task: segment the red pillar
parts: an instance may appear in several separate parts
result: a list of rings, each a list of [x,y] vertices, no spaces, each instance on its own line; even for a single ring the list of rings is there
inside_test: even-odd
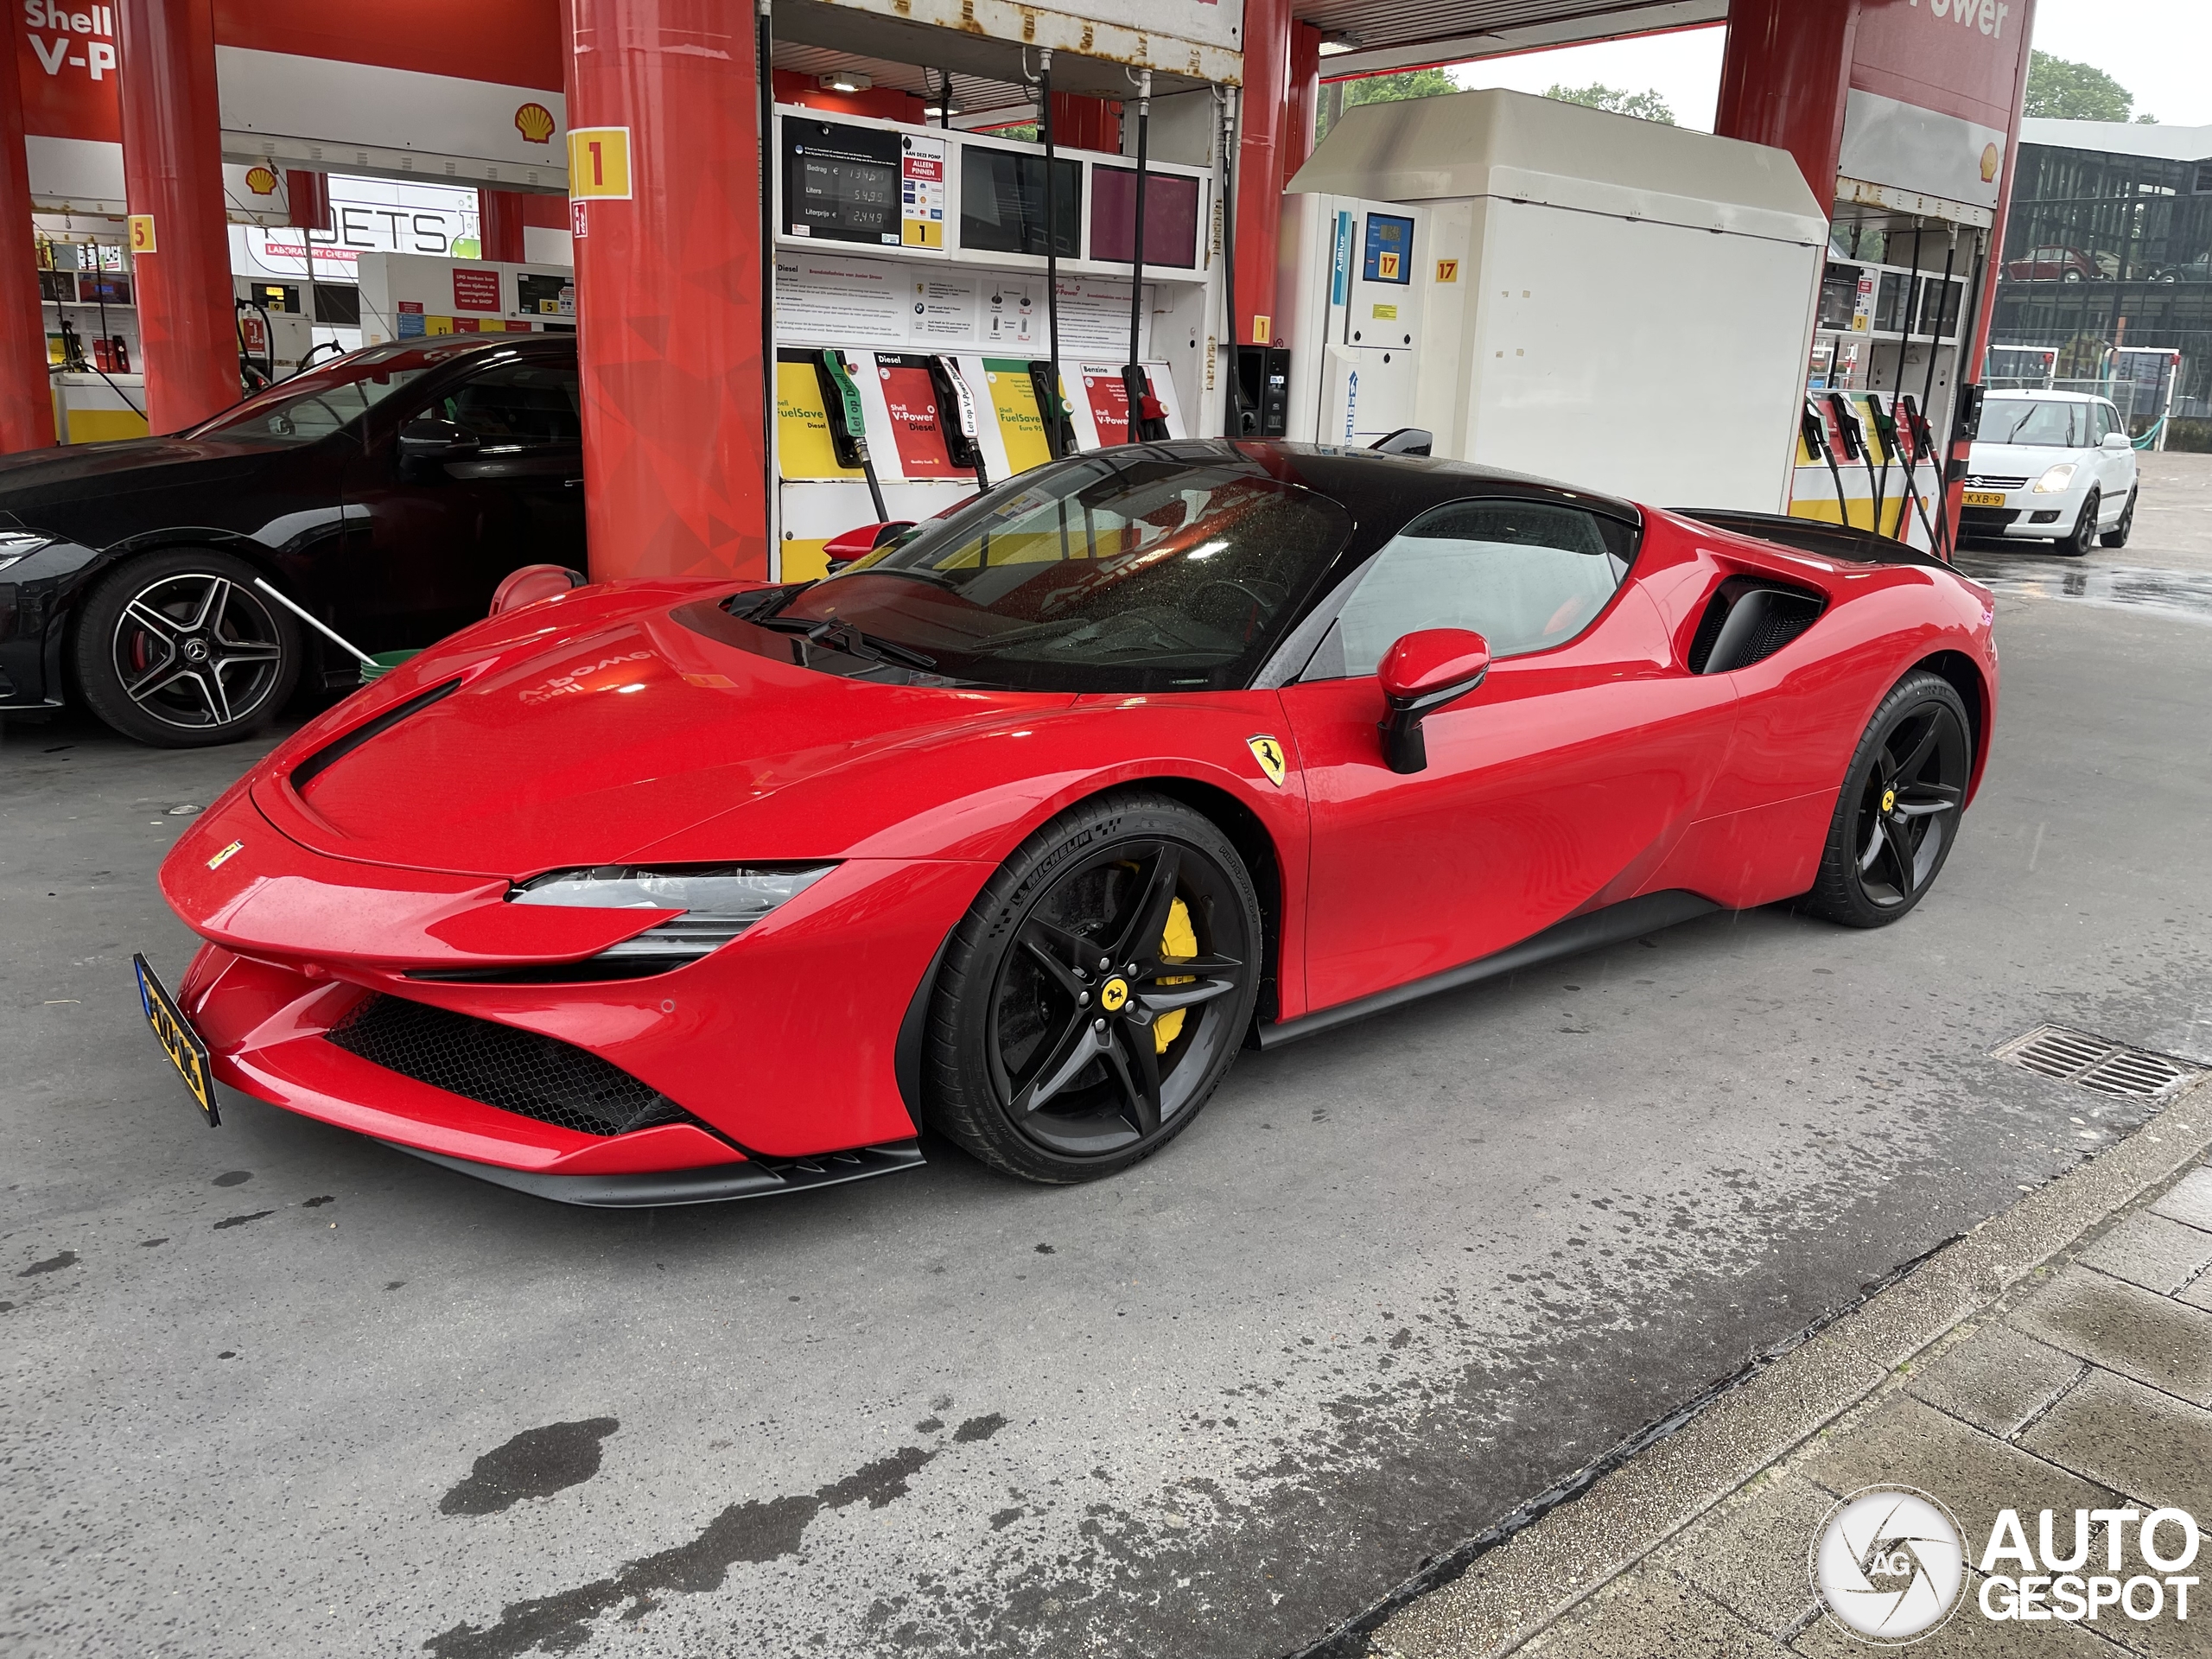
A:
[[[583,233],[575,241],[590,562],[597,579],[679,575],[766,577],[768,557],[760,277],[762,214],[756,132],[757,87],[753,10],[721,0],[573,0],[568,113],[571,130],[626,128],[630,195],[583,199],[586,181],[572,176]]]
[[[0,352],[0,454],[50,446],[56,442],[45,348],[46,333],[33,241],[21,86],[12,61],[0,65],[0,338],[8,343]]]
[[[118,0],[122,61],[120,107],[128,212],[152,219],[153,250],[143,251],[134,235],[134,283],[139,312],[149,429],[157,435],[187,428],[239,401],[241,391],[224,194],[211,0]]]
[[[1286,127],[1281,137],[1281,180],[1285,188],[1313,151],[1318,116],[1319,47],[1323,33],[1309,23],[1297,22],[1293,25],[1290,41]]]
[[[1834,196],[1859,0],[1795,0],[1786,6],[1753,0],[1732,0],[1715,123],[1716,134],[1788,149],[1793,154],[1824,213],[1830,210]]]
[[[522,193],[493,189],[479,189],[480,250],[483,260],[518,264],[525,261],[524,198]]]
[[[1070,149],[1118,154],[1122,150],[1120,105],[1110,100],[1078,94],[1052,93],[1055,145]]]
[[[1247,0],[1238,163],[1236,180],[1236,285],[1234,309],[1237,342],[1257,344],[1274,338],[1281,195],[1282,130],[1285,124],[1292,25],[1289,0]],[[1268,319],[1266,334],[1261,333],[1260,318]]]
[[[291,226],[312,230],[330,230],[334,225],[327,175],[318,172],[288,169],[285,176],[289,213],[288,222]]]

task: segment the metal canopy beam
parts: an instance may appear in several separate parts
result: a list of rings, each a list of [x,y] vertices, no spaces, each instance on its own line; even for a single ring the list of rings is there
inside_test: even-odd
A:
[[[1152,69],[1155,97],[1216,83],[1237,84],[1242,79],[1241,53],[1012,3],[1012,0],[907,0],[903,16],[876,10],[868,0],[778,0],[774,11],[777,39],[832,49],[861,57],[948,70],[958,74],[1018,85],[1036,73],[1039,48],[1052,48],[1054,90],[1103,97],[1134,96],[1133,82],[1125,70]],[[977,32],[1003,23],[1002,35]],[[1003,10],[1005,19],[986,19],[985,12]]]
[[[1352,48],[1324,55],[1320,69],[1325,79],[1339,79],[1567,45],[1726,22],[1729,0],[1294,0],[1294,18],[1320,29],[1325,39]]]

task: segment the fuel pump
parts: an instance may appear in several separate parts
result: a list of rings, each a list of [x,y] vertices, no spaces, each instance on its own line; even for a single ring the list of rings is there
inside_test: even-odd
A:
[[[931,358],[930,373],[940,410],[951,416],[949,421],[940,417],[950,455],[956,464],[973,469],[979,491],[990,487],[984,458],[980,416],[972,394],[954,359],[940,354]]]
[[[1901,426],[1906,433],[1910,448],[1908,479],[1912,479],[1910,466],[1921,457],[1934,462],[1936,456],[1932,427],[1910,393],[1899,396],[1894,406]],[[1942,530],[1940,472],[1936,482],[1936,518],[1932,523],[1929,506],[1914,486],[1913,498],[1924,531],[1929,537],[1930,551],[1947,557]]]
[[[817,370],[833,449],[841,466],[859,467],[863,473],[878,521],[887,520],[890,517],[870,454],[865,431],[865,419],[860,393],[841,353],[834,348],[822,350],[817,358]]]
[[[1897,425],[1883,407],[1879,394],[1870,390],[1866,394],[1866,405],[1876,439],[1882,451],[1882,458],[1876,493],[1875,531],[1881,534],[1883,524],[1882,509],[1886,501],[1891,467],[1896,451]],[[1903,515],[1901,507],[1899,522],[1900,534],[1902,538]]]
[[[1848,512],[1844,486],[1833,445],[1829,442],[1827,427],[1816,408],[1809,399],[1803,405],[1801,415],[1801,432],[1808,454],[1826,462],[1834,485],[1840,521],[1848,527]]]
[[[1889,412],[1884,412],[1878,395],[1869,394],[1868,407],[1885,452],[1884,474],[1886,480],[1888,462],[1885,456],[1902,453],[1904,462],[1904,488],[1933,551],[1936,537],[1916,484],[1917,458],[1923,451],[1918,441],[1909,394],[1897,394]],[[1899,539],[1904,540],[1902,509]]]

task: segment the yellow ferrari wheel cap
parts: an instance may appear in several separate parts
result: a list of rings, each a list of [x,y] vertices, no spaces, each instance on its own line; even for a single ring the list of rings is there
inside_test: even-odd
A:
[[[1897,798],[1895,790],[1886,790],[1881,801],[1881,810],[1885,813],[1889,813],[1894,810]]]
[[[1284,754],[1278,740],[1271,734],[1257,734],[1248,739],[1248,745],[1264,774],[1270,783],[1279,786],[1282,784],[1286,769]]]
[[[1118,1013],[1128,1001],[1129,990],[1125,980],[1116,977],[1105,982],[1099,993],[1099,1006],[1109,1013]]]

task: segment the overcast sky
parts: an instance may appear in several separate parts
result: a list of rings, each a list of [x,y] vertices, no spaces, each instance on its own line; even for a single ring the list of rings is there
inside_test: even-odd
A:
[[[2058,57],[2090,63],[2111,75],[2133,94],[2136,112],[2151,111],[2165,124],[2212,126],[2212,0],[2037,0],[2035,46]],[[1634,92],[1656,89],[1666,99],[1681,125],[1711,130],[1726,30],[1715,27],[1478,61],[1456,67],[1452,73],[1462,86],[1542,92],[1555,82],[1575,86],[1598,82]]]

